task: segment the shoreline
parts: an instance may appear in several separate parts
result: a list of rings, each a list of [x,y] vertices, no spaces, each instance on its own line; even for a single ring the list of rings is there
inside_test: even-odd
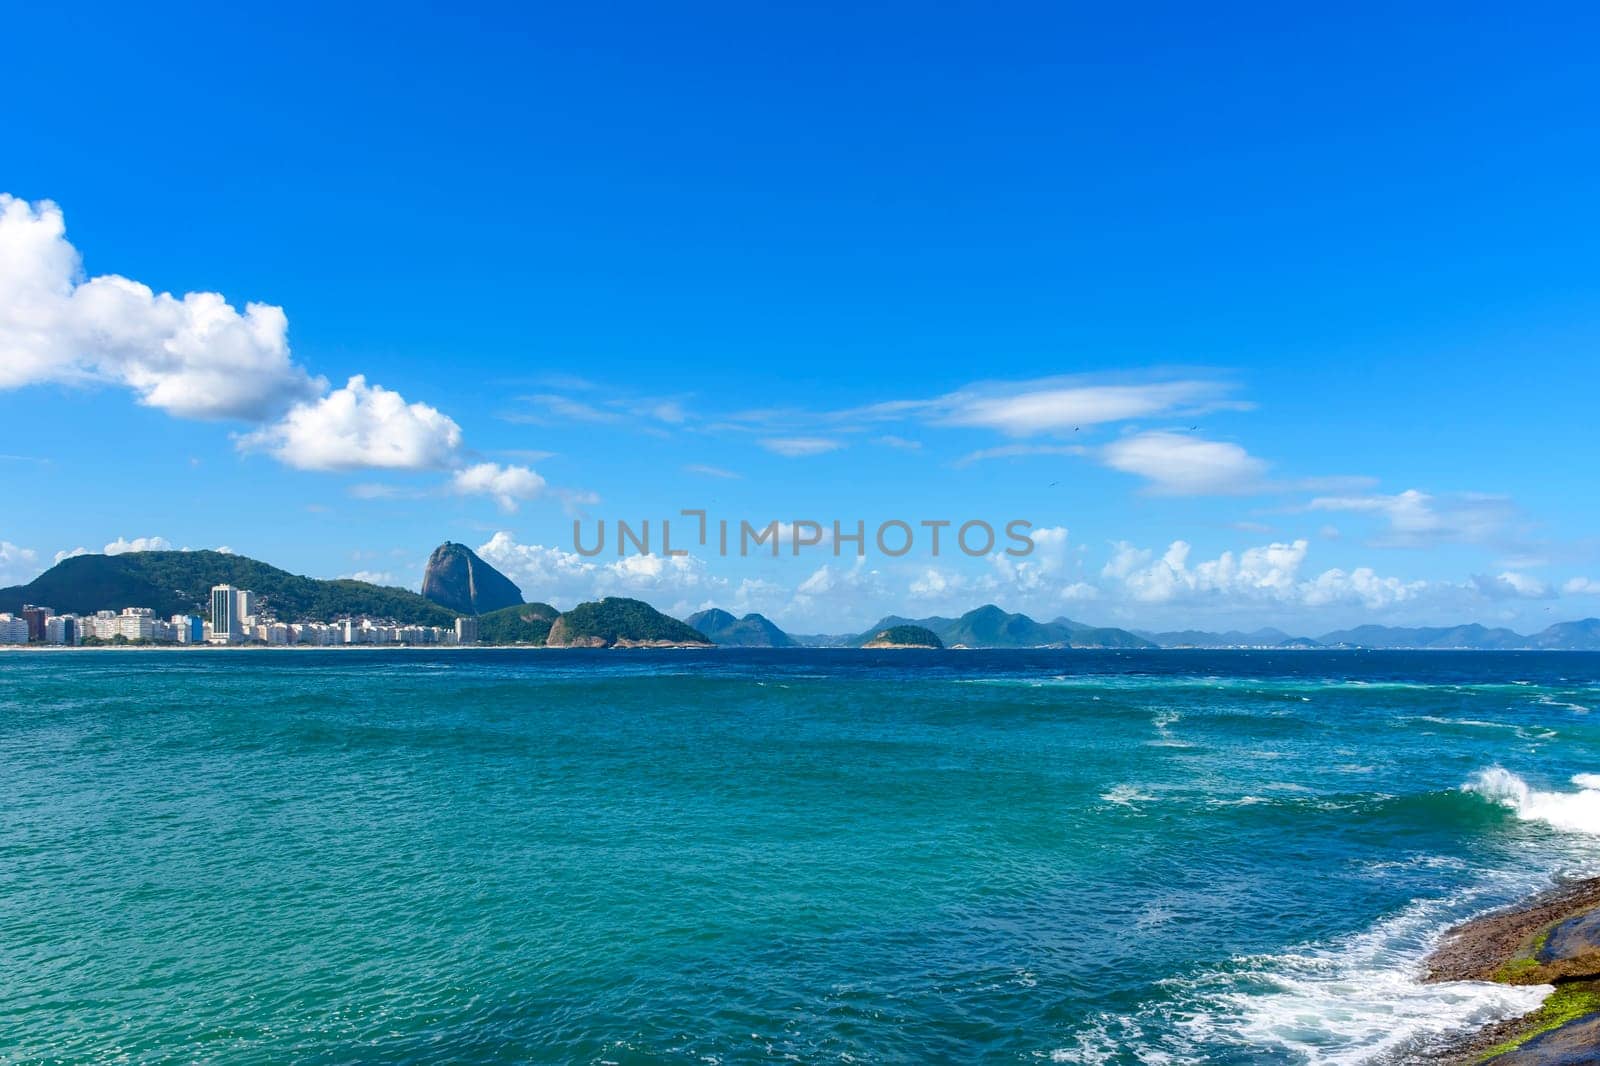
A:
[[[1424,960],[1423,983],[1486,981],[1515,986],[1549,985],[1552,989],[1537,1009],[1521,1016],[1490,1023],[1407,1063],[1458,1066],[1487,1062],[1500,1066],[1573,1066],[1600,1061],[1600,876],[1562,881],[1523,901],[1468,920],[1449,929]]]

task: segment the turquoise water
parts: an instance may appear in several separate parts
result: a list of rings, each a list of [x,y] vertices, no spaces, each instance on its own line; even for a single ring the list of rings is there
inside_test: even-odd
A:
[[[1473,1023],[1529,1008],[1540,993],[1478,985],[1418,986],[1415,962],[1445,925],[1543,886],[1555,872],[1600,871],[1600,778],[1600,738],[1600,655],[1552,654],[308,651],[0,654],[0,1062],[214,1063],[1257,1062],[1383,1062]]]

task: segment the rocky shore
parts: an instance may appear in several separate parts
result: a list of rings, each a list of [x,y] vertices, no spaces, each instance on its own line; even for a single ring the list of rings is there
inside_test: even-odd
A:
[[[1426,961],[1426,981],[1493,981],[1515,985],[1553,985],[1555,989],[1533,1013],[1494,1024],[1417,1062],[1448,1064],[1492,1063],[1496,1066],[1577,1066],[1600,1063],[1600,877],[1564,883],[1522,904],[1472,920],[1450,930]]]

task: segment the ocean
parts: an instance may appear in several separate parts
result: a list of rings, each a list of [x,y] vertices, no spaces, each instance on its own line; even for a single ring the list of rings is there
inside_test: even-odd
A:
[[[1382,1062],[1537,1003],[1539,990],[1416,983],[1418,960],[1446,926],[1600,866],[1600,655],[1551,653],[633,651],[342,651],[18,653],[0,655],[0,1062],[9,1063],[1317,1063]]]

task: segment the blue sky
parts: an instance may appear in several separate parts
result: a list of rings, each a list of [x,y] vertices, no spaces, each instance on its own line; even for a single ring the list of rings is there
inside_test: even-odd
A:
[[[990,600],[1037,615],[1141,626],[1274,624],[1312,634],[1356,621],[1546,623],[1600,612],[1594,483],[1596,166],[1591,48],[1600,18],[1580,7],[1291,13],[1274,6],[1112,12],[1064,5],[755,10],[747,5],[563,9],[169,10],[161,15],[88,5],[7,17],[28,31],[0,67],[9,107],[0,153],[0,405],[0,582],[27,580],[63,552],[145,541],[232,549],[319,577],[359,573],[414,586],[429,548],[447,538],[482,547],[536,599],[630,592],[679,612],[710,604],[763,611],[796,630],[849,629],[884,614],[952,612]],[[696,506],[736,521],[1026,520],[1049,532],[1029,559],[834,556],[826,546],[778,559],[584,559],[573,552],[572,521],[658,520]]]

